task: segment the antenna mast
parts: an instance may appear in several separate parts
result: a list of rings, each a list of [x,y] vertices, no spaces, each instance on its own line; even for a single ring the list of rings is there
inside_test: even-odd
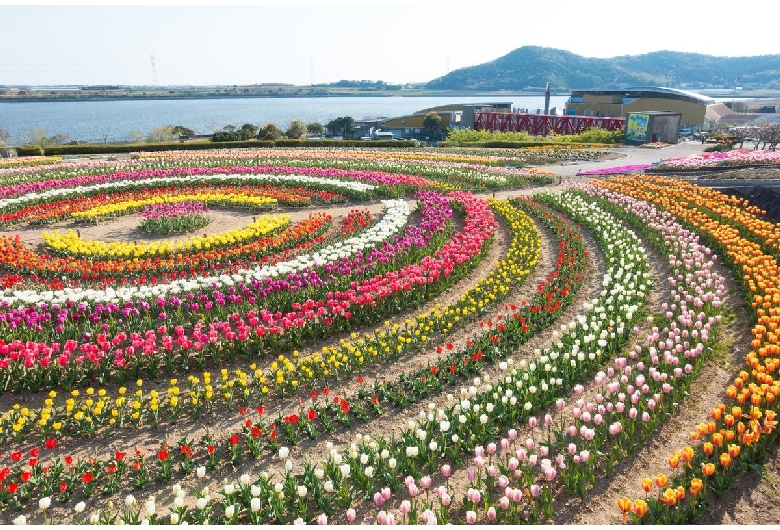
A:
[[[153,79],[153,85],[156,86],[158,85],[158,80],[155,63],[154,56],[152,53],[151,58],[151,64]]]

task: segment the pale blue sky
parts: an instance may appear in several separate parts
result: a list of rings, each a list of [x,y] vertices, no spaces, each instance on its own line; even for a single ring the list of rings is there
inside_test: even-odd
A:
[[[220,6],[208,5],[57,5],[13,5],[0,0],[0,84],[152,84],[152,54],[160,85],[244,84],[278,82],[304,84],[364,79],[399,83],[428,81],[456,69],[490,61],[524,45],[555,47],[588,57],[606,57],[670,50],[728,56],[780,55],[780,40],[770,31],[761,31],[754,17],[777,20],[780,8],[776,0],[753,2],[744,13],[738,3],[666,0],[637,3],[613,0],[539,2],[526,0],[508,5],[489,1],[476,3],[429,1],[325,4],[314,2]]]

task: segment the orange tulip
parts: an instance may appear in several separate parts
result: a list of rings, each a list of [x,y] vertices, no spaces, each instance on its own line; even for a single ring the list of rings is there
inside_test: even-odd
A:
[[[675,491],[671,488],[667,488],[664,492],[661,497],[661,501],[665,503],[669,506],[673,506],[677,501],[677,495]]]
[[[685,498],[685,488],[682,486],[678,486],[675,491],[678,500],[681,500]]]
[[[707,463],[702,465],[702,473],[706,476],[712,476],[715,472],[716,469],[714,464],[712,463]]]
[[[643,517],[648,510],[648,505],[644,500],[638,499],[634,501],[634,512],[639,518]]]
[[[649,493],[653,488],[653,482],[651,479],[647,478],[643,478],[642,481],[642,489],[647,493]]]
[[[705,442],[703,445],[703,451],[707,456],[711,455],[714,449],[713,443],[709,442]]]
[[[713,433],[711,439],[712,439],[712,443],[716,446],[721,446],[723,442],[723,436],[719,433]]]
[[[671,468],[675,469],[678,467],[680,460],[680,454],[679,452],[671,455],[670,456],[668,461]]]
[[[618,498],[617,502],[618,506],[622,513],[622,521],[624,525],[626,522],[628,512],[631,511],[632,503],[630,499],[626,497]]]
[[[731,456],[727,453],[722,453],[720,456],[720,462],[723,467],[728,467],[732,464],[732,460]]]
[[[734,416],[730,414],[726,414],[724,417],[724,422],[726,426],[731,427],[734,425],[735,420]]]
[[[682,450],[681,452],[681,456],[683,460],[687,463],[689,463],[693,458],[695,453],[693,448],[689,446],[685,446]]]
[[[710,414],[712,418],[712,419],[716,420],[716,421],[721,419],[722,411],[719,407],[715,407],[711,409]]]
[[[668,481],[668,480],[667,476],[662,473],[660,473],[656,476],[655,480],[655,484],[660,488],[661,488],[665,487]]]
[[[695,496],[699,494],[703,488],[703,482],[701,479],[697,478],[693,478],[691,481],[690,486],[690,491],[691,495]]]
[[[740,451],[741,447],[738,445],[734,444],[730,444],[729,446],[728,444],[728,454],[733,458],[735,458],[739,456]]]
[[[768,434],[772,432],[772,430],[776,427],[778,422],[775,420],[776,414],[773,410],[766,410],[763,425],[764,431]]]

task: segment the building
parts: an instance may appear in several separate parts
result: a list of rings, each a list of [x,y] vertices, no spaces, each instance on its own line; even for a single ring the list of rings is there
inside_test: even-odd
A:
[[[570,115],[616,117],[628,118],[629,113],[663,112],[680,113],[680,126],[689,128],[696,132],[702,130],[711,130],[719,119],[732,112],[726,105],[706,96],[692,92],[677,89],[661,87],[639,87],[620,90],[574,90],[566,103],[565,114]]]
[[[497,112],[512,112],[512,102],[498,102],[500,103],[456,104],[450,104],[421,110],[409,115],[385,119],[382,131],[392,132],[395,138],[437,141],[443,140],[446,135],[446,131],[450,129],[469,128],[474,128],[474,111],[489,110]],[[436,112],[441,118],[440,137],[428,138],[428,134],[423,125],[426,115],[431,111]]]

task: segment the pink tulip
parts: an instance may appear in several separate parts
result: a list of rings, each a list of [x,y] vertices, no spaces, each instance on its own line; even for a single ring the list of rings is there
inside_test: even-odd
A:
[[[466,514],[466,520],[467,524],[473,524],[475,523],[477,518],[477,514],[473,511],[469,510]]]

